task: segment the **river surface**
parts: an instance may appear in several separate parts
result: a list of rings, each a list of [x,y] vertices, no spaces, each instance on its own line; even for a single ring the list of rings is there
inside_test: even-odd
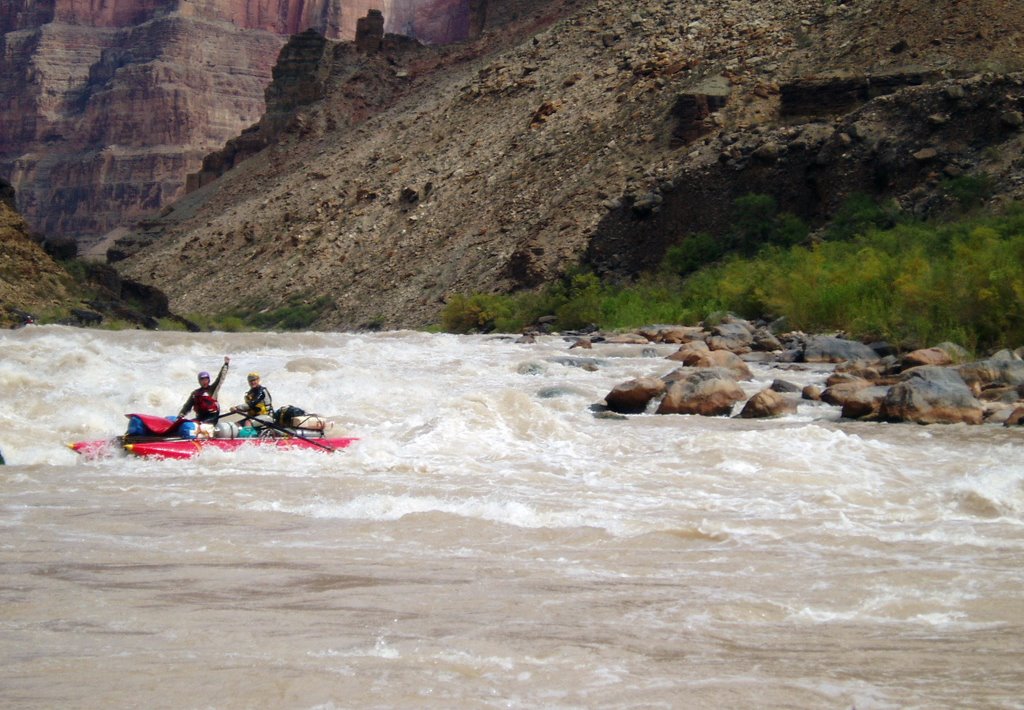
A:
[[[0,706],[15,708],[1022,708],[1024,700],[1024,430],[998,427],[883,425],[839,421],[837,409],[805,401],[794,416],[768,421],[652,415],[602,419],[592,409],[614,385],[636,376],[668,373],[670,346],[599,345],[584,351],[555,336],[520,345],[511,338],[422,334],[199,334],[97,331],[47,326],[0,333],[0,482]],[[81,459],[64,444],[123,433],[126,412],[176,414],[201,370],[217,371],[225,353],[233,359],[220,401],[239,403],[248,370],[259,370],[277,405],[292,404],[333,418],[337,433],[360,437],[351,449],[332,454],[315,451],[207,451],[194,460]],[[823,380],[823,370],[755,366],[756,381],[743,384],[751,395],[779,377],[801,385]]]

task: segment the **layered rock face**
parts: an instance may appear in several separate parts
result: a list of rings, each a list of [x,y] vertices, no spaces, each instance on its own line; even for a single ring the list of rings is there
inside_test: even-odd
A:
[[[415,38],[429,44],[444,44],[464,40],[478,35],[483,24],[486,0],[352,0],[343,5],[341,15],[341,29],[340,36],[344,39],[353,39],[356,34],[358,20],[366,16],[370,10],[380,10],[385,19],[384,32]]]
[[[264,93],[285,38],[311,27],[328,38],[341,38],[343,21],[372,3],[346,3],[335,0],[111,0],[101,3],[78,0],[0,0],[0,174],[18,189],[19,207],[33,229],[51,239],[74,238],[86,249],[184,194],[186,175],[198,169],[203,157],[260,119],[264,111]],[[388,0],[397,18],[390,22],[422,30],[425,41],[451,41],[469,32],[468,7],[480,0],[432,0],[425,2]]]

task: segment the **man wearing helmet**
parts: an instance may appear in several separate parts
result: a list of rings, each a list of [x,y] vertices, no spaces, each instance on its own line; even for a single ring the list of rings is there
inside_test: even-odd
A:
[[[261,385],[259,372],[250,372],[247,378],[250,388],[244,395],[245,405],[233,407],[231,411],[237,413],[246,415],[251,418],[263,415],[273,415],[271,395],[267,389]],[[249,425],[248,418],[242,425]]]
[[[230,358],[226,355],[223,364],[215,381],[211,386],[209,373],[205,371],[198,373],[199,388],[193,390],[179,413],[179,418],[184,418],[190,410],[195,410],[196,414],[195,419],[200,422],[216,422],[219,417],[220,411],[217,394],[229,367]]]

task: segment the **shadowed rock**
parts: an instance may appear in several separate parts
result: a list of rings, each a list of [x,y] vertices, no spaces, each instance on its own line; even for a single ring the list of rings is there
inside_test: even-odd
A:
[[[642,413],[651,400],[665,392],[666,388],[665,382],[659,378],[651,377],[644,377],[625,382],[614,387],[605,398],[608,408],[616,412],[627,414]]]
[[[804,362],[815,362],[836,363],[846,361],[854,361],[875,362],[880,359],[877,353],[865,344],[859,342],[828,336],[812,336],[807,339],[803,352]]]
[[[956,423],[981,424],[984,412],[980,402],[975,398],[970,389],[955,369],[927,366],[909,370],[904,381],[890,388],[881,405],[879,416],[884,420],[900,422],[933,423]]]

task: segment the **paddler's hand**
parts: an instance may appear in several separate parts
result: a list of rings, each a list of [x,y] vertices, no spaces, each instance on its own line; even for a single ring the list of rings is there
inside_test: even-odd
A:
[[[228,365],[230,361],[230,357],[229,356],[225,356],[224,359],[224,364],[227,365]]]

